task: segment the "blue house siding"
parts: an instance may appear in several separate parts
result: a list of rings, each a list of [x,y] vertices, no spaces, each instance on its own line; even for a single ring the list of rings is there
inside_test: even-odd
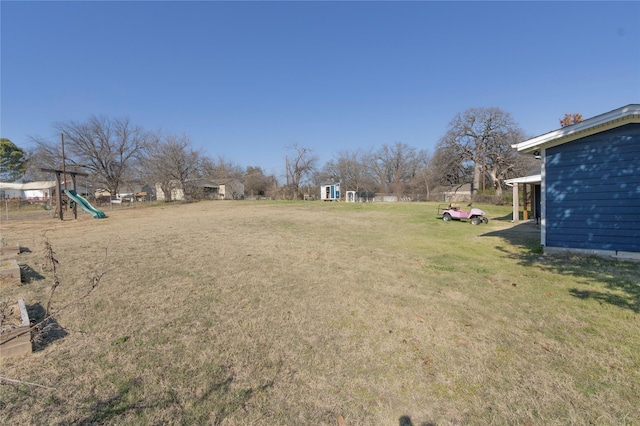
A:
[[[579,139],[569,143],[545,149],[545,190],[546,245],[550,247],[640,252],[640,124],[633,123]]]

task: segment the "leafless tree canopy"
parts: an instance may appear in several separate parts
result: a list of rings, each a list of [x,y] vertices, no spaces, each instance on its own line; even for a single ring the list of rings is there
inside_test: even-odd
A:
[[[301,187],[305,179],[311,178],[315,169],[317,161],[317,157],[313,153],[313,151],[309,148],[301,146],[296,143],[289,147],[289,150],[294,154],[287,157],[286,163],[287,189],[290,190],[290,194],[291,198],[298,199],[302,198]]]
[[[383,145],[382,148],[375,152],[369,163],[374,177],[376,177],[380,192],[391,193],[400,196],[411,193],[411,188],[416,178],[427,165],[428,156],[426,152],[409,146],[401,142],[397,142],[392,145]]]
[[[510,146],[525,139],[523,133],[508,113],[498,108],[471,108],[454,116],[446,133],[440,138],[432,155],[425,151],[400,142],[382,145],[379,149],[343,151],[319,169],[317,165],[318,159],[311,149],[296,143],[286,148],[285,168],[286,184],[280,188],[274,175],[267,176],[259,166],[243,168],[221,157],[215,160],[193,149],[189,137],[166,133],[144,131],[126,119],[112,119],[93,116],[83,122],[71,121],[56,124],[55,128],[64,135],[67,170],[80,169],[89,173],[94,186],[107,189],[111,194],[117,194],[119,189],[129,183],[159,184],[169,201],[174,189],[181,188],[187,197],[196,195],[193,183],[197,178],[217,182],[231,178],[243,181],[248,196],[281,196],[292,199],[302,198],[303,193],[313,193],[320,184],[340,182],[344,191],[382,192],[402,197],[415,195],[421,199],[428,198],[432,189],[438,186],[471,183],[475,191],[489,191],[499,196],[505,187],[505,179],[524,175],[537,165],[537,160],[517,154]],[[32,138],[36,143],[36,150],[30,153],[27,176],[38,176],[38,168],[62,168],[62,153],[60,140]],[[580,114],[567,114],[561,124],[572,124],[581,120]]]
[[[149,134],[133,124],[126,118],[111,119],[103,117],[92,116],[85,121],[71,121],[58,123],[54,126],[64,137],[65,163],[72,168],[83,167],[95,185],[105,188],[112,194],[117,194],[127,174],[129,167],[140,159],[148,145]],[[40,165],[59,169],[62,165],[62,142],[35,138],[37,161]]]
[[[449,125],[449,129],[439,142],[433,159],[440,162],[436,167],[447,169],[443,171],[444,180],[462,184],[459,179],[468,179],[475,190],[485,191],[489,189],[495,191],[496,195],[501,195],[504,188],[504,180],[525,173],[532,165],[532,160],[520,156],[511,148],[511,144],[524,140],[523,132],[511,118],[510,114],[498,108],[471,108],[460,114],[456,115]],[[469,170],[473,170],[470,178]]]
[[[243,180],[244,172],[242,167],[220,156],[215,160],[202,155],[202,160],[201,173],[205,178],[217,181],[221,180],[235,178],[233,179]]]
[[[343,191],[369,191],[374,192],[377,188],[377,184],[374,176],[372,176],[368,161],[373,155],[372,153],[357,150],[353,151],[343,151],[339,153],[336,158],[327,162],[318,176],[316,180],[316,185],[329,183],[340,182]]]
[[[433,176],[432,182],[436,185],[443,186],[460,185],[471,182],[473,178],[473,165],[468,161],[461,160],[463,157],[461,150],[456,144],[450,143],[447,139],[452,135],[446,134],[439,142],[429,164],[429,168]]]
[[[277,181],[274,175],[265,175],[261,167],[255,166],[248,166],[244,174],[244,180],[245,194],[250,197],[269,197],[277,187]]]
[[[183,136],[177,136],[170,133],[165,134],[156,134],[149,146],[148,153],[143,162],[143,168],[146,181],[159,184],[164,194],[165,201],[171,201],[172,194],[175,189],[180,189],[184,191],[185,197],[190,197],[194,188],[190,180],[198,177],[198,173],[200,162],[200,152],[192,150],[190,138]]]

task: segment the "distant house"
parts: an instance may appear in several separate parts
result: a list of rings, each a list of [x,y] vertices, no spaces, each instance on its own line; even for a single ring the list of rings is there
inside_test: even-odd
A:
[[[184,192],[176,180],[175,185],[172,185],[171,193],[169,198],[165,193],[160,183],[156,183],[155,187],[156,197],[157,201],[165,201],[168,199],[178,201],[184,200]]]
[[[155,191],[151,186],[147,185],[128,184],[123,186],[121,190],[119,190],[117,194],[111,194],[109,190],[103,188],[97,189],[94,193],[94,197],[101,202],[105,203],[120,204],[123,202],[140,202],[153,201],[155,198]]]
[[[22,189],[24,184],[20,183],[0,182],[0,198],[4,199],[7,198],[24,198],[24,190]],[[55,188],[55,180],[53,184]]]
[[[237,200],[244,199],[244,184],[240,180],[236,179],[226,179],[224,180],[218,181],[218,198],[228,200]]]
[[[513,145],[520,152],[537,156],[541,159],[540,189],[541,241],[546,253],[566,251],[615,257],[640,259],[640,221],[637,216],[640,209],[640,105],[632,104]]]
[[[470,201],[472,197],[472,188],[470,183],[464,183],[466,184],[455,185],[445,188],[441,188],[442,196],[442,200],[446,202],[461,202]]]
[[[0,182],[0,198],[19,198],[31,200],[38,200],[49,199],[54,192],[55,194],[56,181],[39,181],[41,182],[18,183],[12,183]]]
[[[190,182],[201,197],[205,199],[228,200],[237,200],[244,199],[244,184],[237,179],[228,179],[220,180],[215,182],[202,179],[198,179]],[[170,200],[180,201],[185,199],[184,191],[178,181],[174,183]],[[166,199],[165,195],[159,183],[156,183],[156,194],[157,200],[162,201]]]

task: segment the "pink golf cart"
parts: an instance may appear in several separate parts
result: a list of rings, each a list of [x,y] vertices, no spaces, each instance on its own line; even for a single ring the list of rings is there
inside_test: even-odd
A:
[[[454,220],[468,220],[473,225],[477,225],[481,223],[488,223],[488,219],[483,211],[477,208],[472,208],[471,202],[468,206],[471,210],[467,211],[463,210],[459,207],[451,205],[440,204],[438,207],[438,216],[441,216],[443,221],[448,222]]]

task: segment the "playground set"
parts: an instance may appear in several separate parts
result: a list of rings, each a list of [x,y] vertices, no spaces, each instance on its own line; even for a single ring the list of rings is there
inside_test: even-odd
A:
[[[64,221],[64,211],[66,206],[62,194],[64,193],[73,204],[72,208],[74,216],[74,219],[77,219],[77,208],[78,206],[97,219],[106,218],[106,216],[104,212],[95,208],[84,198],[77,193],[76,188],[76,176],[88,176],[87,174],[76,172],[68,172],[63,170],[51,169],[41,169],[42,171],[55,173],[56,179],[56,209],[54,215],[58,215],[59,219]],[[66,179],[62,177],[65,175],[71,176],[71,189],[66,188],[67,184]]]
[[[77,193],[76,188],[76,176],[88,176],[87,174],[78,172],[70,172],[66,171],[64,148],[64,135],[61,133],[62,157],[62,170],[54,169],[41,169],[42,171],[55,173],[56,179],[56,209],[54,215],[58,215],[59,219],[64,221],[64,211],[66,208],[62,194],[66,194],[70,205],[72,204],[74,219],[77,219],[77,208],[78,206],[91,215],[96,219],[107,218],[106,214],[102,211],[95,208],[84,198]],[[71,176],[72,189],[67,189],[67,175]]]

